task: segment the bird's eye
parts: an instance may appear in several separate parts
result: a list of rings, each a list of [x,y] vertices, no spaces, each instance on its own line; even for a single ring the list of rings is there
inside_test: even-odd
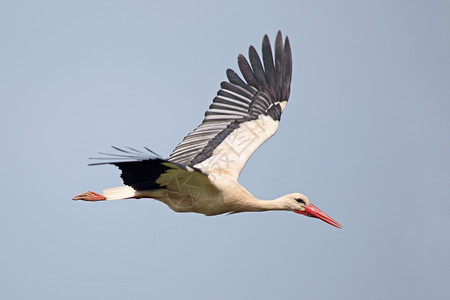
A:
[[[294,199],[299,203],[304,204],[306,204],[304,200],[300,198],[296,198],[298,199]]]

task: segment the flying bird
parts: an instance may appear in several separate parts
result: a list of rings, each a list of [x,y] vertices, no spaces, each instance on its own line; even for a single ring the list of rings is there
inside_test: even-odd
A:
[[[238,65],[243,78],[229,68],[226,72],[228,80],[221,83],[220,87],[201,124],[184,138],[176,147],[166,160],[146,147],[143,151],[128,147],[124,150],[113,146],[118,152],[103,158],[109,160],[90,165],[109,164],[117,166],[121,171],[124,186],[106,189],[100,194],[91,191],[77,195],[72,200],[98,201],[137,198],[153,198],[165,203],[176,212],[192,212],[204,214],[209,216],[230,213],[251,212],[277,210],[290,211],[307,216],[317,218],[338,228],[342,226],[311,203],[307,197],[300,193],[292,193],[273,200],[262,200],[255,197],[238,183],[238,178],[244,166],[254,151],[277,131],[282,113],[289,99],[292,71],[292,55],[288,37],[283,40],[280,30],[276,37],[273,55],[269,38],[265,34],[262,44],[262,61],[254,46],[249,47],[248,61],[241,53],[238,57]]]

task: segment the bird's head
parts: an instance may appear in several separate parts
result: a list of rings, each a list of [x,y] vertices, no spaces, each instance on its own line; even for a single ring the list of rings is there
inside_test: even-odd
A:
[[[299,193],[292,193],[294,194],[289,194],[283,197],[285,201],[288,206],[288,209],[293,211],[296,213],[304,215],[310,217],[318,218],[325,222],[338,228],[342,228],[342,226],[337,222],[311,203],[308,198],[304,195]]]

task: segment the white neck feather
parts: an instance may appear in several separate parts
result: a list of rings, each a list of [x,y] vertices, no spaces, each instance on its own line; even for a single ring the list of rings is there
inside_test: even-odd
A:
[[[279,198],[272,200],[263,200],[255,198],[251,198],[238,201],[234,203],[234,211],[237,212],[265,211],[276,210],[287,210],[290,208],[286,205],[286,201],[285,196]]]

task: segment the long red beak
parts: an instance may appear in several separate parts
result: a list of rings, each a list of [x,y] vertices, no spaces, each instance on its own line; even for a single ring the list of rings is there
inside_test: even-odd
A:
[[[304,215],[310,217],[318,218],[327,223],[341,229],[342,227],[340,224],[330,217],[323,212],[312,204],[308,205],[310,206],[305,207],[305,211],[303,211],[295,210],[296,213]]]

